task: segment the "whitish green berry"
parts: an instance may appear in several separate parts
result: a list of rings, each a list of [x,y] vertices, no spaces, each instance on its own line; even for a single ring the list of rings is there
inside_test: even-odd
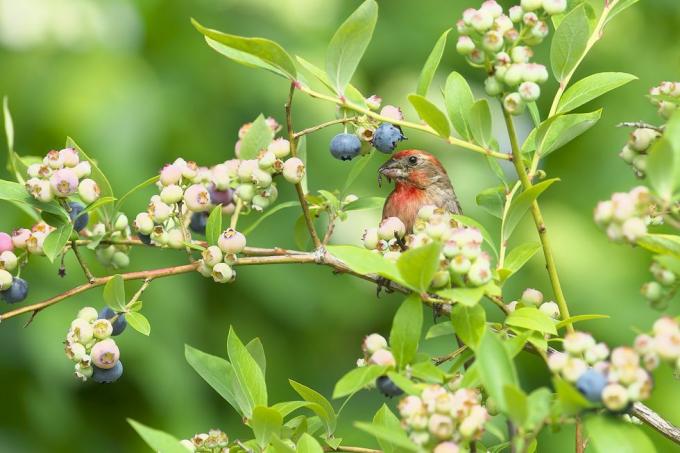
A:
[[[105,339],[111,336],[113,329],[111,322],[107,319],[96,319],[92,325],[95,338],[100,339]]]
[[[3,291],[8,289],[12,286],[13,276],[9,272],[3,269],[0,269],[0,291]]]
[[[0,269],[3,269],[7,271],[13,271],[17,266],[18,261],[16,255],[11,251],[6,250],[0,253]]]
[[[78,312],[77,317],[77,318],[82,319],[89,322],[96,320],[98,317],[98,311],[93,307],[91,307],[87,306],[89,307],[84,307]]]
[[[218,283],[224,283],[232,281],[235,277],[235,273],[229,265],[225,263],[219,263],[213,267],[212,272],[212,276],[214,281]]]
[[[205,249],[202,253],[203,262],[204,262],[206,266],[211,267],[211,268],[222,261],[223,257],[223,253],[219,247],[213,245]]]

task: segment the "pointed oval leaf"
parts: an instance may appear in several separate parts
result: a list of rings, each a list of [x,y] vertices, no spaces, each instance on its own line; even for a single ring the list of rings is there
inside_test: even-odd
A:
[[[535,307],[523,307],[517,309],[508,315],[505,321],[506,325],[516,327],[537,331],[538,332],[556,335],[557,333],[554,320]]]
[[[467,346],[474,350],[478,348],[486,328],[486,314],[484,308],[478,304],[470,307],[463,305],[456,305],[452,308],[451,315],[451,323],[456,334]]]
[[[451,30],[452,29],[448,29],[440,36],[427,59],[420,74],[416,91],[417,95],[426,96],[433,79],[436,71],[441,61],[446,45],[447,37]]]
[[[131,312],[126,313],[125,318],[128,323],[135,330],[147,336],[150,334],[151,327],[149,321],[145,316],[138,312]]]
[[[433,242],[424,246],[408,250],[400,255],[397,261],[397,267],[402,278],[409,286],[421,292],[425,292],[429,287],[435,274],[439,267],[439,258],[442,246],[439,242]]]
[[[244,136],[241,142],[239,153],[241,159],[256,159],[260,151],[266,149],[273,139],[274,137],[274,133],[267,123],[263,115],[261,113],[255,120]]]
[[[511,234],[533,202],[549,187],[560,179],[554,178],[542,182],[533,186],[528,190],[515,197],[510,206],[507,213],[507,217],[504,219],[502,235],[503,240],[510,238]]]
[[[436,106],[424,97],[417,94],[412,94],[408,96],[408,98],[420,117],[422,119],[438,134],[442,137],[448,138],[450,134],[450,126],[446,115]]]
[[[73,231],[73,225],[70,223],[65,223],[60,225],[57,229],[52,231],[45,239],[43,245],[43,251],[48,259],[53,262],[62,251],[67,243]]]
[[[249,422],[259,446],[264,449],[269,443],[273,436],[280,437],[283,423],[283,416],[275,409],[262,406],[258,406],[253,409],[253,414]]]
[[[508,413],[508,402],[505,397],[504,390],[504,385],[510,385],[519,386],[516,368],[510,356],[501,339],[492,330],[487,330],[484,334],[480,342],[476,356],[476,360],[479,377],[488,394],[497,402],[501,411]]]
[[[488,101],[485,99],[480,99],[474,103],[470,109],[468,120],[471,134],[474,141],[483,146],[488,146],[492,138],[492,121],[490,109]]]
[[[237,385],[235,373],[231,364],[223,358],[208,354],[185,344],[185,358],[194,370],[221,396],[240,414],[244,414],[242,407],[242,401],[235,389],[235,385]]]
[[[227,342],[228,356],[233,366],[238,383],[243,390],[250,405],[249,410],[251,411],[256,406],[267,406],[267,390],[264,375],[259,365],[248,351],[236,334],[232,327],[230,327]],[[246,411],[244,407],[244,415],[250,417],[253,412]]]
[[[470,111],[474,102],[474,97],[468,83],[462,75],[454,71],[448,76],[445,87],[444,94],[448,116],[453,126],[460,136],[468,140],[472,138],[468,124],[469,120]]]
[[[566,15],[557,28],[552,39],[550,56],[553,73],[558,82],[562,82],[577,66],[586,48],[589,37],[589,23],[584,6],[579,5]]]
[[[388,367],[375,365],[366,365],[368,366],[354,368],[340,378],[334,387],[333,398],[335,399],[352,394],[364,388],[375,381],[380,376],[384,375]]]
[[[419,297],[414,294],[410,294],[401,305],[395,314],[390,333],[390,346],[396,362],[399,369],[402,369],[413,361],[417,353],[423,322],[422,304]]]
[[[289,379],[289,383],[293,388],[304,400],[315,404],[312,409],[322,420],[326,426],[327,432],[329,436],[334,432],[337,422],[337,418],[333,407],[329,401],[322,395],[318,392],[306,386],[291,379]]]
[[[155,451],[166,453],[188,453],[190,450],[183,446],[178,439],[165,432],[151,428],[131,419],[127,419],[128,423],[132,426],[142,439]]]
[[[616,72],[605,72],[591,75],[584,78],[573,84],[562,96],[558,104],[557,113],[565,113],[575,109],[610,91],[620,87],[638,78],[631,74]]]
[[[108,306],[115,309],[119,309],[119,311],[125,311],[126,297],[125,292],[124,281],[121,275],[114,275],[106,284],[103,291],[103,299]]]
[[[211,212],[208,218],[206,226],[206,240],[209,245],[215,245],[217,242],[222,232],[222,204],[215,206]]]

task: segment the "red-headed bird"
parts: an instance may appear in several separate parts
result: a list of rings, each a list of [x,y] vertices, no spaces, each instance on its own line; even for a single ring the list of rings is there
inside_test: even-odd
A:
[[[405,224],[407,232],[411,232],[418,212],[424,205],[433,205],[455,214],[461,214],[462,211],[456,195],[446,171],[441,164],[432,154],[419,150],[405,150],[394,154],[391,159],[379,168],[379,184],[382,176],[395,181],[395,188],[386,200],[381,218],[397,217]]]

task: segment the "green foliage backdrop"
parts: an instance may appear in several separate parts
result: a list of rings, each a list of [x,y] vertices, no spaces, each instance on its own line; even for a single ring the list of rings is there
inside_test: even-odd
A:
[[[287,82],[264,72],[241,67],[216,56],[190,24],[190,16],[217,29],[269,37],[320,65],[332,31],[360,2],[333,0],[219,0],[171,1],[149,0],[4,0],[0,2],[0,91],[10,97],[17,137],[16,148],[21,154],[43,154],[71,135],[100,162],[120,194],[180,155],[209,165],[231,157],[238,127],[262,111],[282,121]],[[375,287],[355,279],[332,275],[327,268],[288,266],[241,269],[235,285],[215,285],[194,273],[155,284],[145,295],[145,314],[154,322],[150,338],[132,333],[120,338],[128,372],[115,386],[81,385],[73,379],[60,342],[78,306],[101,305],[97,290],[56,306],[26,329],[16,319],[0,325],[0,451],[147,451],[142,441],[125,422],[126,416],[183,437],[217,426],[236,438],[247,428],[184,361],[184,343],[224,357],[228,324],[238,325],[241,338],[261,337],[267,352],[269,390],[273,400],[290,399],[294,394],[288,383],[289,377],[330,395],[334,382],[354,364],[363,334],[376,331],[386,335],[401,296],[375,298]],[[598,125],[547,160],[550,174],[563,179],[542,198],[571,312],[609,314],[611,321],[590,321],[587,327],[597,338],[612,344],[630,343],[637,327],[649,326],[657,316],[637,293],[648,275],[646,254],[611,244],[592,221],[591,211],[597,201],[634,184],[630,169],[616,156],[627,132],[613,126],[628,119],[654,120],[654,112],[641,93],[662,80],[675,80],[680,72],[680,7],[675,0],[644,0],[611,23],[606,36],[580,68],[576,77],[605,70],[635,73],[640,79],[595,102],[608,107]],[[394,96],[416,90],[413,84],[436,39],[472,2],[447,0],[381,1],[381,18],[356,78],[365,93],[377,93],[390,104],[402,105],[413,118],[407,99]],[[433,151],[444,163],[454,183],[466,214],[490,223],[492,219],[474,204],[474,195],[494,182],[482,158],[443,146],[436,139],[411,132],[407,145]],[[325,130],[308,140],[310,186],[342,187],[348,168],[328,155],[327,142],[337,130]],[[67,278],[61,279],[47,262],[39,261],[28,269],[32,300],[40,300],[80,282],[79,268],[69,257]],[[298,214],[289,209],[267,219],[252,236],[252,243],[294,247],[291,226]],[[650,405],[678,424],[680,389],[670,373],[659,372]],[[362,227],[377,223],[378,211],[361,211],[337,228],[336,243],[358,243]],[[297,128],[333,116],[333,107],[299,97],[296,108]],[[536,257],[511,284],[518,294],[529,282],[550,294],[541,257]],[[373,392],[360,395],[346,409],[344,420],[368,420],[382,398]],[[526,389],[547,378],[538,358],[522,356],[516,367]],[[448,46],[440,67],[461,72],[481,95],[481,78]],[[359,195],[385,195],[373,176],[380,160],[376,159],[352,189]],[[150,267],[173,254],[144,249],[133,251],[133,270]],[[0,231],[27,222],[19,211],[3,204],[0,213]],[[574,434],[566,430],[541,442],[546,451],[565,451]],[[372,438],[340,424],[338,432],[349,443],[374,444]],[[524,220],[516,240],[533,238],[530,221]],[[673,445],[650,431],[660,451],[672,451]],[[530,130],[529,118],[517,122],[522,135]],[[443,351],[443,343],[427,341],[423,347]],[[537,60],[547,61],[548,45],[542,44]],[[285,186],[280,199],[294,199],[293,189]],[[131,205],[142,203],[148,194],[137,194]],[[0,177],[7,177],[2,153]],[[677,301],[668,312],[677,315]]]

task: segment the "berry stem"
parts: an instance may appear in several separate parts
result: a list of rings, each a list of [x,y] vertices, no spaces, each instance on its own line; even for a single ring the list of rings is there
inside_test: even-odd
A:
[[[307,228],[316,250],[322,248],[322,243],[315,229],[314,225],[305,196],[304,191],[300,182],[295,184],[295,186],[297,195],[300,203]],[[297,157],[297,141],[293,127],[292,120],[292,102],[296,87],[296,82],[292,82],[290,88],[288,98],[285,107],[286,121],[289,138],[291,157]]]
[[[338,98],[322,94],[304,86],[299,86],[300,91],[312,97],[334,103],[346,109],[352,110],[356,112],[379,121],[389,123],[403,127],[418,130],[441,138],[441,136],[429,126],[425,124],[421,124],[385,117],[366,108],[361,107],[350,102],[345,98]],[[503,160],[512,160],[512,155],[494,151],[449,135],[445,140],[452,145],[467,149],[477,153]]]
[[[76,240],[71,240],[71,247],[77,260],[85,275],[89,284],[91,284],[95,281],[95,277],[89,269],[83,258],[80,253]]]
[[[327,127],[335,125],[340,124],[350,123],[356,121],[358,117],[352,116],[353,117],[341,118],[333,120],[323,123],[317,125],[294,133],[294,138],[297,139],[302,136],[310,134],[320,130]]]
[[[243,206],[242,200],[241,199],[237,199],[236,206],[234,212],[231,217],[230,222],[230,228],[235,230],[237,226],[239,216]]]
[[[560,310],[561,319],[565,320],[570,318],[567,302],[563,293],[553,254],[551,245],[543,217],[537,201],[533,201],[531,205],[531,209],[537,231],[541,242],[547,270],[550,278],[555,298]],[[502,108],[514,158],[513,162],[520,181],[525,191],[531,189],[533,185],[528,177],[526,169],[522,158],[517,136],[511,114]],[[569,321],[565,328],[571,333],[574,329],[572,324]]]

